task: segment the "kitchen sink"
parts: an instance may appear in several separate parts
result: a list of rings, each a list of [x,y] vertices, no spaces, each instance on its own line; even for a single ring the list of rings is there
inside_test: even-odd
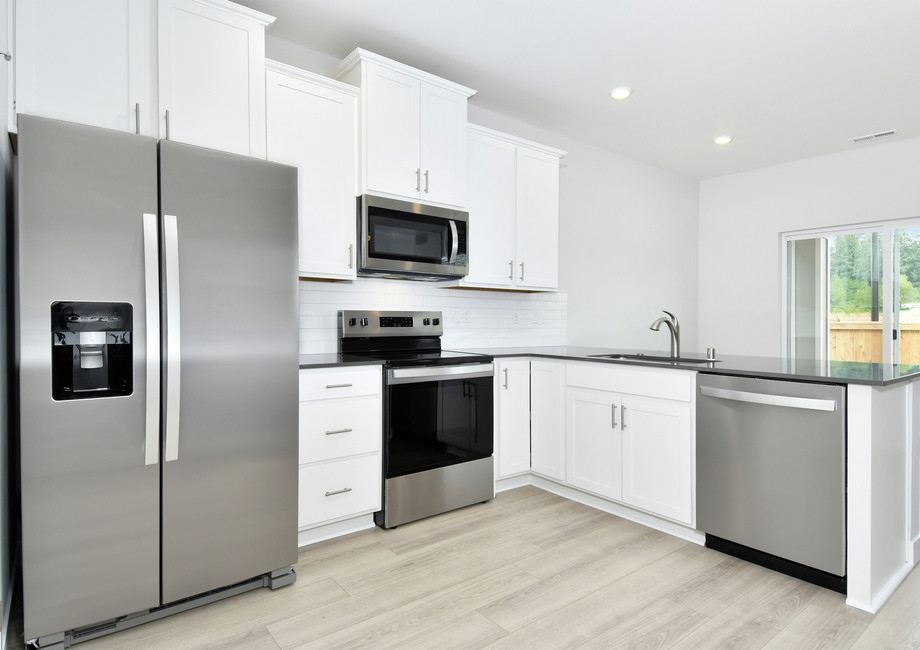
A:
[[[689,363],[704,364],[721,361],[717,359],[706,359],[649,355],[641,354],[596,354],[587,356],[596,358],[617,359],[661,363]]]

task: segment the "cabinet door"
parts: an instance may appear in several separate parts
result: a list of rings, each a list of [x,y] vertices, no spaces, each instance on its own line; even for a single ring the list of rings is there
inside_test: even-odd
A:
[[[559,211],[559,160],[556,156],[518,146],[517,152],[516,241],[517,255],[515,273],[515,284],[522,288],[556,289],[558,285],[558,233]]]
[[[496,384],[498,395],[495,401],[498,409],[497,447],[498,451],[498,477],[504,477],[530,471],[530,362],[525,360],[497,362],[498,372]]]
[[[511,143],[470,129],[468,136],[467,206],[469,214],[468,246],[472,252],[469,275],[463,280],[463,285],[509,287],[513,285],[514,258],[515,146]]]
[[[421,85],[420,124],[420,167],[422,172],[420,199],[460,207],[466,206],[467,142],[467,98],[463,95],[423,81]]]
[[[147,65],[145,4],[136,0],[99,0],[90,4],[63,0],[43,0],[16,3],[16,112],[25,113],[124,131],[134,132],[138,128],[136,106],[142,114],[151,110],[144,86]]]
[[[355,151],[356,97],[352,94],[269,70],[266,74],[266,90],[267,156],[269,160],[290,164],[298,168],[299,257],[299,273],[301,277],[354,279],[355,275]]]
[[[371,192],[385,193],[411,198],[418,198],[422,182],[419,158],[421,81],[413,77],[367,62],[364,99],[366,124],[365,161],[366,189]]]
[[[244,155],[265,158],[265,105],[264,26],[242,15],[193,0],[160,0],[158,23],[159,120],[161,138],[167,138],[166,112],[168,111],[168,139]]]
[[[534,472],[562,481],[565,479],[565,364],[559,363],[531,361],[531,467]]]
[[[624,396],[622,400],[623,412],[622,448],[623,452],[623,501],[644,510],[692,525],[693,460],[692,455],[693,427],[692,407],[685,403],[645,397]]]
[[[621,476],[621,433],[619,425],[619,397],[612,393],[569,387],[567,392],[566,409],[566,465],[566,483],[619,501],[622,495]]]

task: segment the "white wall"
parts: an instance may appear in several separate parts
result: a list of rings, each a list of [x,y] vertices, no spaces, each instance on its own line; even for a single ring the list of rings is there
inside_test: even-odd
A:
[[[697,237],[698,185],[697,181],[477,108],[472,97],[468,121],[565,150],[560,177],[560,291],[568,295],[568,344],[669,351],[670,339],[665,327],[658,333],[648,329],[664,308],[681,319],[683,351],[697,351]]]
[[[700,185],[699,218],[699,338],[701,346],[715,346],[721,353],[778,356],[781,351],[781,259],[780,232],[920,216],[920,137],[904,140],[854,146],[854,150],[702,181]]]

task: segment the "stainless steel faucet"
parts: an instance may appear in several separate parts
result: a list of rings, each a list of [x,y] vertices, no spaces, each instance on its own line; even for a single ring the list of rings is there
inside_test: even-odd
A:
[[[654,331],[659,331],[662,323],[669,327],[671,338],[670,356],[673,358],[680,358],[680,326],[678,318],[673,314],[664,310],[662,311],[671,318],[665,317],[658,318],[649,328]]]

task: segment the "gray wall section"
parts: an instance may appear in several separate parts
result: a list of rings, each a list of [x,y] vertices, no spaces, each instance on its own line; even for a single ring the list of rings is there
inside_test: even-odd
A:
[[[7,300],[10,293],[7,286],[7,228],[10,221],[12,191],[12,154],[8,137],[0,137],[0,152],[2,159],[0,186],[0,264],[0,285],[4,291],[4,297],[0,302],[0,620],[3,628],[0,634],[0,650],[7,647],[6,638],[10,628],[9,622],[12,599],[12,549],[16,548],[11,539],[14,530],[10,523],[10,499],[8,462],[9,458],[8,359],[8,327]],[[8,37],[8,15],[10,4],[7,0],[0,0],[0,48],[10,52],[10,43]],[[0,106],[8,107],[8,79],[10,66],[0,59]]]

